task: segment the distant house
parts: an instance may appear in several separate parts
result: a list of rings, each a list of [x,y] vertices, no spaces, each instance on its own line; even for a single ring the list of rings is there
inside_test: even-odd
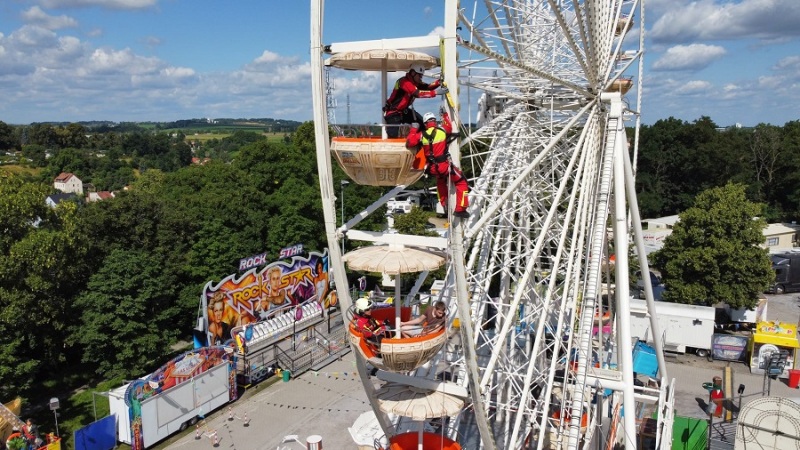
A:
[[[643,234],[643,239],[645,247],[645,252],[649,254],[662,248],[664,244],[664,239],[671,234],[674,226],[679,220],[679,215],[672,215],[659,218],[645,219],[642,224]]]
[[[115,197],[114,193],[109,191],[100,191],[98,192],[90,192],[87,198],[87,202],[93,202],[110,199]]]
[[[74,193],[83,196],[83,183],[78,177],[71,173],[63,172],[57,176],[54,181],[54,188],[65,193]]]
[[[798,234],[800,231],[797,226],[777,223],[770,223],[762,231],[765,239],[761,246],[766,248],[772,253],[790,250],[798,244]],[[662,248],[666,237],[670,235],[674,226],[679,220],[679,215],[673,215],[660,218],[644,220],[642,225],[643,231],[643,238],[647,254]]]
[[[679,221],[679,215],[672,215],[659,218],[647,219],[643,220],[643,230],[671,230],[675,224]]]
[[[204,165],[211,161],[211,159],[206,157],[204,158],[192,157],[191,160],[192,164],[199,165]]]
[[[78,198],[76,194],[72,193],[65,193],[58,193],[50,195],[46,199],[46,204],[52,208],[55,208],[60,202],[74,200]]]
[[[797,243],[797,232],[794,228],[778,223],[767,224],[767,226],[763,231],[765,239],[764,246],[771,252],[779,252],[792,249]]]

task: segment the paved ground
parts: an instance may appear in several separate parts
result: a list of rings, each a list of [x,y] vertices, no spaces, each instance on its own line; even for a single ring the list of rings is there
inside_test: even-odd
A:
[[[703,382],[711,381],[712,377],[716,375],[721,375],[724,367],[731,366],[733,378],[732,386],[735,391],[741,383],[745,385],[745,390],[742,400],[743,405],[753,399],[761,397],[764,384],[764,375],[755,375],[750,373],[749,366],[743,363],[716,361],[710,362],[706,359],[687,354],[667,359],[669,378],[676,378],[676,408],[679,415],[690,417],[705,418],[705,414],[701,408],[707,400],[707,395],[702,386]],[[798,294],[785,294],[783,295],[768,295],[767,319],[797,324],[800,317],[800,302]],[[800,400],[800,390],[789,388],[785,379],[772,380],[769,386],[770,395]],[[738,405],[738,396],[735,392],[727,396],[733,397],[734,405]]]
[[[265,382],[249,390],[243,397],[233,404],[231,409],[235,416],[243,417],[245,412],[250,420],[248,427],[240,419],[228,420],[228,410],[224,408],[209,417],[201,424],[206,435],[215,430],[220,438],[219,447],[214,447],[209,437],[196,438],[194,430],[170,441],[159,448],[177,450],[213,448],[247,450],[276,449],[303,449],[307,438],[312,435],[321,435],[325,449],[356,449],[347,429],[361,413],[369,410],[368,402],[355,372],[354,354],[350,353],[318,373],[309,372],[289,381]],[[667,358],[668,376],[676,381],[676,409],[678,415],[706,419],[704,408],[709,397],[702,384],[721,374],[726,365],[732,368],[734,390],[741,384],[745,385],[742,405],[762,396],[763,375],[751,375],[749,369],[744,363],[712,362],[692,354]],[[767,318],[797,323],[800,316],[797,295],[770,296]],[[770,387],[771,395],[800,399],[800,390],[788,388],[785,380],[773,380]],[[285,437],[296,434],[300,442],[283,442]],[[733,404],[738,405],[738,396],[734,392]]]
[[[248,390],[243,397],[232,404],[231,410],[236,418],[228,421],[229,413],[227,408],[223,408],[200,423],[203,437],[196,439],[194,430],[160,448],[182,450],[211,448],[244,450],[279,449],[306,449],[306,438],[313,435],[321,435],[325,449],[356,449],[355,445],[347,430],[362,413],[370,409],[365,393],[355,371],[354,355],[350,353],[319,372],[309,372],[287,382],[279,381],[262,383]],[[220,438],[219,446],[215,448],[209,435],[215,430]],[[284,438],[295,434],[302,444],[291,441],[283,443]],[[245,413],[251,421],[245,427],[243,419]]]

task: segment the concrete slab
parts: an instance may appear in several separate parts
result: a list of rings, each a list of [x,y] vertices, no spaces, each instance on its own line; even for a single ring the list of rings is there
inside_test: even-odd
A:
[[[200,440],[195,438],[195,429],[156,447],[166,449],[207,449],[221,448],[245,450],[276,449],[306,449],[306,438],[313,435],[322,436],[323,447],[333,449],[357,449],[347,430],[360,414],[370,409],[365,393],[356,373],[355,356],[351,353],[318,372],[309,372],[285,382],[279,380],[264,382],[250,389],[238,400],[230,405],[235,420],[228,420],[229,414],[227,406],[208,416],[200,425],[203,435]],[[215,429],[220,439],[219,447],[214,447],[210,435]],[[283,442],[285,437],[296,435],[300,442]],[[246,413],[250,421],[246,427],[242,419]]]

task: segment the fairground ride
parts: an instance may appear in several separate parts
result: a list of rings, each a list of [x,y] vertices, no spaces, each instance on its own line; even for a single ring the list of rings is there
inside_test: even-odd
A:
[[[445,254],[448,275],[440,297],[447,302],[451,327],[449,342],[419,368],[393,367],[358,349],[358,339],[352,339],[363,384],[385,435],[396,448],[426,448],[434,441],[437,448],[528,449],[671,448],[673,384],[667,377],[660,342],[656,342],[659,372],[644,388],[635,382],[629,321],[629,254],[637,254],[642,273],[648,273],[633,181],[641,111],[644,26],[644,1],[600,0],[477,1],[462,7],[457,0],[445,0],[443,35],[342,42],[325,42],[323,0],[311,0],[311,60],[318,166],[327,234],[336,286],[348,286],[340,241],[345,238],[378,247],[413,248]],[[447,213],[449,227],[446,239],[360,231],[356,226],[368,214],[383,213],[382,206],[422,176],[408,169],[414,153],[406,150],[402,139],[386,139],[385,126],[362,126],[363,135],[326,122],[325,70],[368,70],[381,72],[382,88],[375,105],[376,115],[390,90],[387,73],[404,72],[413,64],[422,65],[450,90],[441,100],[461,132],[449,147],[453,161],[470,175],[470,218],[453,217],[453,188]],[[456,411],[440,411],[444,418],[398,414],[370,376],[370,365],[380,368],[378,379],[459,398],[464,404]],[[392,187],[368,208],[337,227],[336,194],[331,165],[338,163],[355,183]],[[349,309],[354,301],[340,288],[342,310]],[[650,311],[654,310],[649,278],[643,277]],[[404,300],[413,301],[419,281]],[[658,324],[651,320],[651,330],[658,336]],[[417,429],[419,438],[408,438]]]

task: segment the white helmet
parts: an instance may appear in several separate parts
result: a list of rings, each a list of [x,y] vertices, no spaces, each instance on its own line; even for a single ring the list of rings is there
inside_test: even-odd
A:
[[[431,112],[426,112],[423,117],[423,123],[426,123],[431,120],[436,120],[436,116]]]
[[[413,71],[421,75],[424,75],[425,69],[423,65],[419,64],[414,64],[410,67],[410,69],[408,70]]]
[[[355,311],[361,313],[371,308],[372,304],[372,302],[369,298],[365,297],[362,297],[355,301]]]

